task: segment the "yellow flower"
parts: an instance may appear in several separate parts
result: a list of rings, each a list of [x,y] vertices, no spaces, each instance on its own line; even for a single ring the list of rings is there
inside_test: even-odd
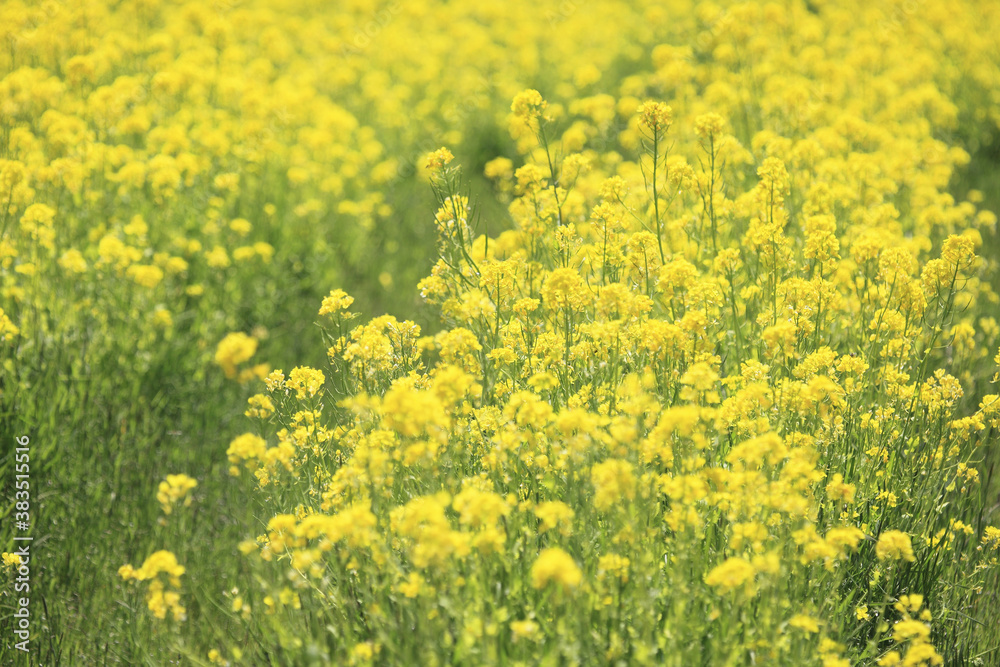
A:
[[[911,562],[916,560],[912,548],[911,539],[909,535],[903,532],[896,530],[889,530],[880,535],[876,548],[876,555],[881,560],[905,560]]]
[[[819,625],[817,620],[812,616],[801,614],[799,614],[792,617],[788,622],[790,626],[800,629],[808,633],[815,633],[819,632]]]
[[[746,585],[749,589],[756,574],[756,570],[750,562],[741,557],[731,557],[711,570],[705,577],[705,583],[717,589],[724,594]]]
[[[402,379],[395,382],[384,395],[382,407],[386,426],[407,437],[414,437],[428,435],[438,438],[446,437],[447,429],[450,423],[449,415],[439,396],[432,391],[415,389],[407,379]]]
[[[17,336],[20,332],[20,330],[9,318],[2,308],[0,308],[0,343],[10,337]]]
[[[716,137],[722,133],[724,122],[722,117],[716,113],[706,113],[695,118],[695,131],[698,136],[703,139]]]
[[[847,549],[855,550],[858,544],[864,537],[864,532],[857,528],[850,526],[842,526],[832,528],[827,532],[824,539],[826,543],[841,552]]]
[[[325,381],[325,377],[322,371],[306,367],[296,367],[290,373],[285,385],[288,389],[295,390],[297,399],[301,400],[314,397],[322,387]]]
[[[546,501],[536,505],[533,510],[540,523],[539,532],[543,533],[549,530],[559,527],[559,531],[565,536],[571,535],[572,529],[572,523],[575,513],[568,505],[560,501]]]
[[[984,533],[982,539],[983,546],[989,549],[1000,549],[1000,528],[993,526],[985,526]]]
[[[442,169],[454,159],[454,156],[449,149],[442,147],[429,154],[426,161],[426,168],[432,171],[437,171]]]
[[[515,116],[527,120],[532,120],[538,118],[547,106],[547,103],[538,91],[533,89],[528,89],[519,93],[515,96],[511,106],[511,110]]]
[[[902,595],[898,602],[893,606],[899,611],[913,613],[919,611],[923,603],[923,596],[919,594]]]
[[[86,272],[88,265],[81,252],[75,248],[71,248],[62,254],[58,260],[58,264],[61,268],[70,273],[80,274]]]
[[[319,315],[333,314],[341,310],[347,310],[355,300],[341,289],[336,289],[331,291],[329,295],[323,299],[321,307],[319,311]]]
[[[931,644],[924,641],[918,641],[910,644],[904,657],[902,664],[906,667],[918,667],[926,665],[938,666],[944,664],[944,659]]]
[[[246,433],[234,439],[227,450],[227,455],[230,463],[237,464],[245,460],[249,462],[263,457],[266,449],[266,442],[258,436],[250,433]]]
[[[826,655],[822,657],[822,667],[851,667],[850,660],[834,655]]]
[[[836,473],[826,487],[827,497],[832,500],[840,500],[849,503],[853,503],[856,489],[855,485],[843,482],[843,477],[840,473]]]
[[[147,580],[161,573],[165,573],[172,577],[179,577],[185,573],[186,569],[177,562],[176,557],[172,552],[165,550],[161,550],[154,553],[145,560],[140,568],[135,573],[135,578],[142,580]]]
[[[252,231],[252,224],[247,220],[243,218],[235,218],[229,222],[229,228],[240,236],[245,236]]]
[[[624,584],[629,580],[629,570],[631,563],[629,558],[614,554],[599,557],[598,566],[598,574],[608,573],[612,574]]]
[[[522,621],[513,621],[510,625],[513,641],[516,642],[523,638],[531,639],[537,635],[539,628],[538,624],[530,620],[524,620]]]
[[[635,478],[632,464],[626,461],[617,459],[611,459],[594,465],[591,470],[591,481],[595,488],[594,505],[601,510],[606,510],[615,505],[621,506],[635,497]]]
[[[396,585],[396,590],[408,598],[416,598],[424,587],[425,581],[423,577],[417,572],[411,572],[405,582]]]
[[[119,568],[119,574],[124,579],[133,579],[137,581],[149,581],[147,593],[147,606],[157,619],[165,619],[169,611],[175,621],[183,621],[186,617],[186,610],[180,603],[180,593],[176,590],[167,590],[164,581],[159,578],[159,574],[165,574],[170,586],[174,589],[180,588],[180,578],[187,570],[178,563],[174,554],[170,551],[160,550],[148,557],[139,569],[135,569],[130,565],[125,565]]]
[[[672,122],[672,111],[671,107],[661,102],[648,101],[639,106],[637,112],[639,115],[641,124],[653,132],[656,133],[667,130],[670,126]]]
[[[511,509],[503,497],[494,493],[472,487],[464,489],[455,496],[451,505],[459,514],[459,519],[461,524],[477,529],[493,526],[503,517],[509,514]]]
[[[898,651],[890,651],[881,658],[877,660],[877,664],[881,667],[894,667],[901,664],[902,660],[902,657]]]
[[[163,278],[163,270],[159,267],[146,264],[134,264],[124,273],[137,284],[151,289],[159,285]]]
[[[224,248],[220,246],[212,247],[214,248],[206,253],[206,261],[211,268],[225,268],[231,265],[231,261],[228,254]]]
[[[531,581],[534,588],[541,589],[552,583],[556,584],[562,591],[568,591],[576,588],[582,582],[582,572],[570,555],[559,547],[553,547],[542,550],[531,569]]]
[[[21,228],[33,239],[48,250],[52,250],[54,246],[55,232],[53,228],[53,221],[56,211],[47,204],[35,203],[28,206],[21,218],[20,223]]]
[[[269,418],[275,412],[275,407],[270,397],[264,394],[256,394],[248,399],[248,409],[244,412],[245,416],[250,417],[265,419]]]
[[[248,360],[257,352],[258,340],[241,332],[229,333],[218,345],[215,354],[215,363],[221,367],[229,379],[235,378],[237,374],[237,365]]]
[[[377,651],[374,642],[368,641],[356,644],[351,650],[352,661],[360,661],[362,662],[371,661],[374,657]]]
[[[156,327],[163,329],[170,329],[173,325],[173,318],[169,310],[163,307],[156,307],[153,312],[153,322]]]
[[[185,506],[189,506],[191,501],[191,497],[186,497],[189,491],[197,486],[197,481],[189,476],[182,474],[167,475],[166,480],[160,482],[157,495],[157,499],[160,504],[165,514],[171,514],[174,506],[177,502],[184,500]]]
[[[927,623],[917,620],[910,619],[907,615],[903,620],[896,622],[893,628],[893,640],[898,643],[914,640],[922,642],[929,640],[931,629]]]
[[[487,178],[492,180],[509,179],[513,177],[513,163],[509,158],[503,157],[498,157],[486,163],[484,167],[484,174]]]
[[[578,271],[570,268],[558,268],[548,274],[543,285],[542,294],[546,303],[557,308],[570,308],[576,310],[584,309],[593,299],[592,294],[585,284]]]
[[[966,271],[972,266],[976,258],[974,251],[975,247],[973,239],[966,235],[950,235],[945,241],[942,250],[941,257],[949,266],[954,272],[959,273]]]

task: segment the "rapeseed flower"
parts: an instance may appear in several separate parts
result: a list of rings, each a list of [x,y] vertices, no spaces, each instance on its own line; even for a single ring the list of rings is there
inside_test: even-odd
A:
[[[241,332],[236,332],[229,334],[219,342],[215,354],[215,363],[222,368],[227,378],[234,379],[237,375],[237,366],[247,361],[257,352],[258,340]]]
[[[185,508],[191,504],[191,498],[188,492],[197,486],[197,481],[189,476],[182,474],[167,475],[165,480],[160,482],[157,494],[157,500],[160,504],[164,514],[171,514],[175,505],[183,499]]]
[[[527,121],[537,119],[548,106],[547,102],[543,99],[541,94],[537,90],[531,89],[527,89],[516,95],[511,105],[511,110],[515,116]]]
[[[531,568],[531,585],[537,589],[542,589],[552,583],[565,592],[571,591],[579,586],[582,580],[582,571],[570,555],[562,549],[557,547],[550,547],[541,551]]]
[[[719,592],[725,594],[741,588],[752,590],[756,570],[750,562],[741,557],[731,557],[707,573],[704,578],[705,583],[719,590]]]
[[[158,633],[219,663],[227,613],[295,661],[422,663],[575,660],[714,663],[931,664],[984,653],[992,640],[968,631],[950,611],[935,621],[954,646],[931,647],[927,601],[989,621],[984,599],[1000,539],[983,521],[977,469],[1000,417],[1000,400],[983,390],[997,344],[993,214],[955,178],[991,135],[998,69],[989,38],[999,16],[978,6],[930,4],[901,23],[890,6],[824,5],[593,3],[586,11],[513,1],[502,6],[419,2],[374,10],[356,2],[336,16],[296,2],[276,12],[264,2],[214,10],[146,1],[136,13],[86,5],[87,40],[78,37],[82,13],[4,5],[0,31],[16,49],[0,52],[0,97],[5,105],[0,180],[9,223],[0,244],[0,323],[5,401],[58,394],[44,383],[79,374],[76,366],[53,373],[39,351],[88,331],[110,330],[66,358],[89,370],[129,362],[120,386],[147,388],[146,371],[163,368],[217,391],[204,366],[211,357],[229,379],[265,381],[242,409],[258,430],[232,438],[226,454],[244,492],[267,508],[262,535],[244,535],[238,569],[252,578],[226,605],[198,605],[207,634]],[[435,245],[439,256],[418,292],[442,317],[427,335],[413,322],[380,315],[351,328],[353,297],[331,286],[352,282],[360,304],[408,305],[412,255]],[[299,366],[287,374],[250,363],[266,339],[308,345],[298,333],[318,306],[330,368]],[[438,209],[408,226],[411,179],[426,156]],[[148,580],[149,608],[163,619],[182,607],[168,567]],[[190,498],[191,478],[163,482],[164,510]],[[467,185],[442,141],[484,169]],[[212,558],[184,576],[209,578],[232,562]],[[338,630],[336,643],[315,638],[316,618]],[[911,568],[914,537],[932,569]],[[250,643],[246,661],[266,661],[265,649]]]
[[[130,565],[125,565],[119,568],[119,575],[125,580],[148,581],[147,606],[156,618],[164,620],[169,612],[174,621],[183,621],[186,617],[186,610],[180,601],[180,578],[187,570],[184,566],[179,565],[174,554],[170,551],[160,550],[149,556],[137,570]],[[168,577],[166,584],[158,575],[164,574]]]
[[[912,547],[910,536],[902,531],[894,530],[888,530],[880,535],[876,547],[876,552],[880,560],[904,560],[912,562],[916,560]]]

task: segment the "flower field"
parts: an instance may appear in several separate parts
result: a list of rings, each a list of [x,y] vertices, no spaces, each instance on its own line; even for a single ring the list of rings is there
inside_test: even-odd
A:
[[[553,0],[464,3],[434,0],[21,1],[0,4],[0,507],[0,656],[10,665],[972,665],[1000,665],[1000,236],[1000,6],[968,0],[718,2]]]

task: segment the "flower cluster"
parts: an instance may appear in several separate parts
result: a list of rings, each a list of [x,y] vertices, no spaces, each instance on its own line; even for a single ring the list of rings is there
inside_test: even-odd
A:
[[[0,413],[40,424],[39,441],[56,443],[102,428],[99,444],[59,449],[64,462],[112,461],[115,492],[132,488],[136,470],[187,455],[205,464],[198,489],[214,502],[229,493],[254,517],[243,543],[188,544],[183,511],[197,482],[186,475],[167,475],[149,505],[159,521],[128,553],[153,553],[139,569],[124,565],[120,577],[142,583],[154,618],[184,620],[180,580],[185,575],[193,621],[126,634],[164,649],[147,660],[258,664],[615,664],[938,665],[993,655],[1000,640],[993,597],[1000,575],[992,467],[1000,425],[997,220],[975,180],[992,165],[1000,122],[1000,8],[967,0],[913,3],[634,0],[469,2],[353,0],[330,7],[301,0],[225,2],[142,0],[27,3],[13,0],[0,6]],[[164,446],[164,436],[229,444],[210,455]]]
[[[272,382],[254,404],[271,401],[274,447],[266,430],[234,439],[229,455],[258,471],[259,487],[294,499],[248,550],[274,581],[322,592],[306,606],[337,619],[355,641],[390,651],[397,621],[432,610],[425,639],[412,647],[415,655],[470,656],[491,664],[505,655],[601,655],[657,664],[670,655],[721,663],[763,656],[772,664],[938,664],[980,643],[974,632],[935,646],[922,596],[968,615],[987,613],[979,592],[996,575],[995,529],[982,521],[977,467],[997,414],[990,395],[977,408],[962,398],[989,374],[968,362],[998,345],[986,305],[998,299],[988,279],[996,269],[975,254],[995,219],[952,203],[952,217],[921,219],[917,204],[946,186],[946,179],[923,182],[920,195],[856,171],[852,124],[819,118],[784,137],[765,129],[741,140],[718,115],[677,114],[660,102],[635,105],[618,154],[573,153],[590,171],[569,180],[549,135],[557,121],[535,124],[536,147],[527,149],[522,167],[491,172],[506,183],[515,229],[490,237],[473,233],[474,202],[457,191],[456,171],[433,173],[441,258],[421,287],[425,300],[441,308],[444,331],[425,338],[415,325],[384,316],[339,335],[327,356],[344,384],[321,405],[316,394],[290,391],[291,381]],[[888,171],[896,149],[916,140],[904,114],[866,157]],[[348,585],[381,621],[367,627],[322,602],[343,596]],[[531,89],[515,97],[513,113],[531,121],[547,102]],[[669,156],[659,140],[669,125],[676,141]],[[504,648],[494,653],[477,640],[498,635]],[[429,640],[460,627],[443,648]],[[926,563],[957,562],[928,575]],[[271,454],[288,447],[279,467]]]
[[[180,590],[180,577],[186,572],[186,568],[178,563],[174,554],[169,551],[163,550],[154,553],[145,560],[140,568],[136,569],[129,565],[122,566],[119,570],[119,574],[124,580],[149,581],[146,598],[148,607],[156,618],[165,619],[169,613],[175,622],[186,620],[186,609],[181,605]]]

